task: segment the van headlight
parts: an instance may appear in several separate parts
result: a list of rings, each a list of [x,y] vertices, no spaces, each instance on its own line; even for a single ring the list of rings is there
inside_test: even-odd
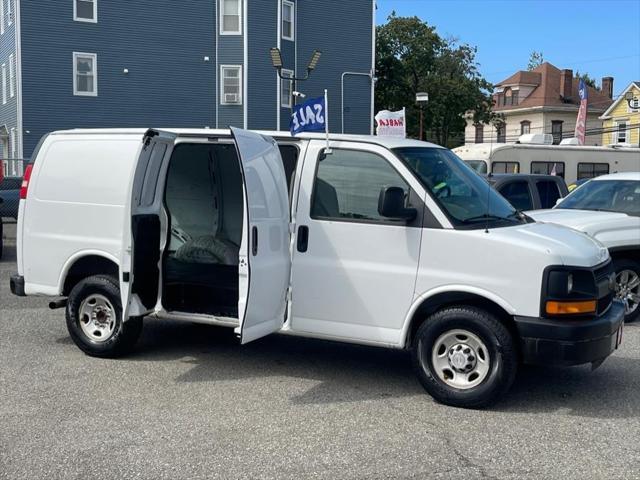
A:
[[[583,315],[595,314],[597,310],[597,304],[598,292],[595,279],[592,271],[587,269],[575,269],[559,267],[555,267],[546,271],[543,286],[542,298],[543,302],[542,309],[543,315],[548,316]]]

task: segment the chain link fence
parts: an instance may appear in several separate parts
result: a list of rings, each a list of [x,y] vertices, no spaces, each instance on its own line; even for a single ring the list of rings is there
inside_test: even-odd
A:
[[[23,175],[28,161],[24,159],[2,159],[1,166],[4,174],[0,184],[0,216],[5,224],[16,220],[18,215],[19,195]]]

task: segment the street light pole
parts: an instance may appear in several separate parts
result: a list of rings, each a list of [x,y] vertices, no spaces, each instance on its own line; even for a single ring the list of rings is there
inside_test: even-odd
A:
[[[419,140],[423,141],[424,135],[423,137],[424,127],[424,108],[428,102],[429,98],[428,93],[424,92],[417,92],[416,95],[416,102],[419,106],[420,110],[419,133]]]
[[[280,49],[276,47],[272,47],[270,50],[270,55],[273,67],[276,68],[278,76],[281,80],[287,80],[291,81],[290,97],[291,111],[291,115],[293,115],[294,108],[297,103],[297,96],[304,96],[297,91],[297,82],[307,80],[312,72],[317,66],[322,54],[321,50],[314,50],[307,66],[305,77],[296,77],[295,73],[289,77],[283,77],[282,73],[283,63]]]

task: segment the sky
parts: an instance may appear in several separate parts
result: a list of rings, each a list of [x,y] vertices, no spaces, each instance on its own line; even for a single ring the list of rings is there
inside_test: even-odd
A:
[[[482,75],[492,83],[497,83],[518,70],[526,69],[531,51],[542,51],[545,60],[561,69],[570,68],[581,73],[587,73],[599,83],[604,76],[614,76],[614,95],[618,95],[632,81],[640,81],[640,0],[388,0],[377,0],[377,24],[384,24],[393,10],[397,16],[416,16],[434,27],[440,36],[457,38],[461,42],[478,47],[477,58]]]

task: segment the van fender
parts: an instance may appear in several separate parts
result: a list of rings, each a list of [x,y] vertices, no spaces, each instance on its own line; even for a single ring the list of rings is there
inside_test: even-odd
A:
[[[401,343],[400,348],[405,348],[407,341],[413,318],[419,308],[424,302],[437,295],[447,293],[469,293],[483,298],[494,303],[499,306],[511,315],[515,315],[516,311],[512,305],[504,299],[493,292],[473,286],[467,285],[452,284],[435,287],[416,296],[408,312],[405,317],[400,339]]]
[[[79,260],[84,257],[93,256],[99,256],[114,263],[119,268],[120,264],[118,259],[113,255],[105,251],[90,249],[78,251],[68,258],[63,267],[58,282],[58,295],[62,295],[64,289],[64,285],[68,274],[73,265]]]

